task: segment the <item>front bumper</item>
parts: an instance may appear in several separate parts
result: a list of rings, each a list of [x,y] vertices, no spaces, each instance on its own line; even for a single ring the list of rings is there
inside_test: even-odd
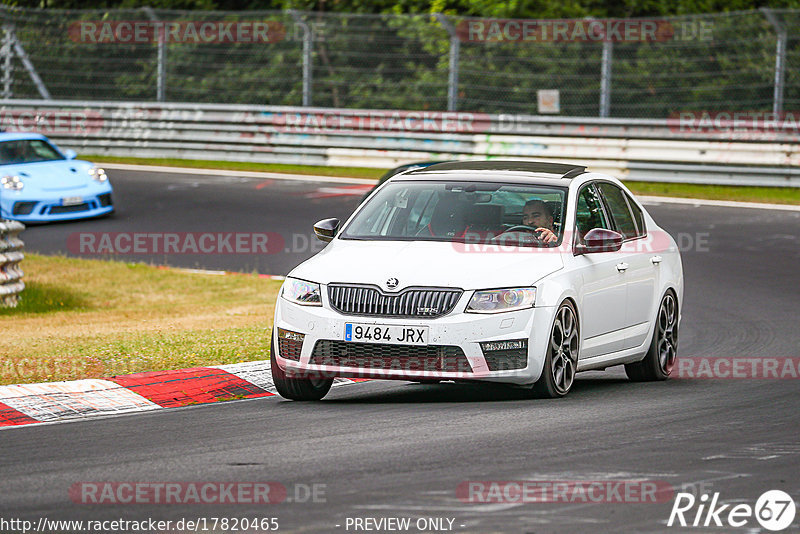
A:
[[[301,306],[278,297],[272,335],[278,364],[289,375],[318,374],[331,377],[352,377],[409,380],[437,379],[441,380],[480,381],[527,385],[533,384],[541,376],[554,310],[551,306],[494,314],[463,313],[472,292],[466,292],[449,315],[433,319],[398,318],[345,315],[328,308],[326,303],[324,307]],[[364,324],[429,327],[428,347],[441,347],[441,354],[462,351],[468,365],[457,365],[452,362],[431,366],[411,364],[402,355],[416,352],[413,347],[403,345],[367,347],[366,352],[374,362],[376,354],[383,353],[378,359],[383,361],[380,366],[328,365],[319,364],[321,352],[333,346],[343,346],[345,326],[347,322]],[[527,339],[527,362],[521,369],[491,370],[479,343],[490,341],[503,341]],[[298,359],[296,353],[282,355],[277,333],[279,328],[304,335]],[[360,343],[347,343],[357,354]]]
[[[94,190],[90,193],[84,193],[79,195],[82,199],[81,203],[70,205],[63,205],[62,198],[71,195],[67,194],[48,197],[33,197],[21,195],[4,194],[0,202],[2,217],[23,222],[48,222],[63,221],[95,217],[105,215],[114,211],[112,191],[109,186],[107,189]]]

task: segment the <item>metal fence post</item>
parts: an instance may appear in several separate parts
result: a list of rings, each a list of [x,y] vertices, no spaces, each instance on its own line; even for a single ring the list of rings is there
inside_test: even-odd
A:
[[[604,118],[609,116],[611,99],[611,81],[612,71],[613,49],[613,44],[611,40],[607,38],[603,42],[601,66],[601,76],[600,99],[599,116]]]
[[[13,74],[12,69],[13,67],[12,62],[13,56],[11,34],[8,26],[4,25],[3,28],[3,36],[2,47],[0,50],[0,54],[3,58],[3,89],[2,98],[7,99],[11,98],[13,96],[12,92]]]
[[[166,67],[166,38],[164,25],[160,23],[160,21],[152,8],[148,6],[142,8],[151,20],[156,23],[158,29],[157,38],[157,91],[156,97],[158,102],[165,102]]]
[[[785,24],[777,17],[772,9],[764,7],[760,8],[777,33],[774,85],[773,108],[773,112],[776,116],[782,113],[785,81],[785,65],[787,33]]]
[[[20,60],[27,71],[30,77],[37,89],[42,99],[51,100],[51,96],[43,81],[39,76],[33,64],[30,60],[22,45],[15,35],[14,28],[11,26],[6,26],[6,33],[14,52]]]
[[[444,14],[438,13],[434,13],[435,17],[448,33],[450,37],[449,58],[448,95],[448,111],[456,111],[458,104],[459,63],[460,49],[460,41],[457,34],[455,26],[450,22]]]
[[[302,106],[307,107],[311,106],[312,98],[312,86],[313,78],[312,63],[313,41],[313,34],[309,26],[295,10],[287,10],[295,22],[303,31],[303,67],[302,69],[303,83]]]

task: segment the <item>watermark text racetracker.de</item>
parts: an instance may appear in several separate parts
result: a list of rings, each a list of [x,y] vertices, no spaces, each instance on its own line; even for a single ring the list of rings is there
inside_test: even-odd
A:
[[[543,243],[530,232],[526,231],[502,232],[497,233],[466,231],[461,237],[453,241],[453,247],[458,252],[470,254],[490,253],[526,253],[539,254],[572,252],[576,241],[582,236],[567,230],[558,242],[552,243]],[[656,253],[669,251],[675,247],[681,252],[710,252],[710,232],[678,233],[673,235],[661,230],[655,230],[640,238],[625,241],[620,250],[624,253]]]
[[[276,481],[248,482],[219,482],[209,481],[187,482],[133,482],[117,481],[89,482],[85,481],[73,484],[69,489],[69,497],[75,504],[90,505],[119,505],[188,504],[211,505],[232,504],[259,505],[289,503],[326,503],[326,485],[321,483],[307,484],[296,483],[288,486]]]
[[[69,235],[67,239],[67,249],[70,253],[78,255],[119,255],[142,254],[164,255],[175,254],[214,254],[218,255],[300,253],[314,253],[324,248],[324,243],[308,235],[296,233],[286,236],[276,232],[77,232]]]
[[[276,43],[286,38],[286,28],[281,22],[268,20],[258,21],[170,21],[124,20],[122,21],[76,21],[70,24],[68,32],[72,41],[85,44],[113,44],[150,43],[156,42],[202,44],[237,43]]]
[[[766,132],[777,133],[781,132],[795,135],[800,134],[800,111],[786,111],[778,113],[765,111],[684,111],[671,114],[667,122],[671,131],[679,133],[718,133],[725,134],[741,132]]]
[[[677,366],[677,377],[689,379],[800,379],[800,357],[776,357],[764,356],[762,357],[695,357],[679,358]]]
[[[669,483],[659,480],[518,480],[514,481],[486,480],[461,481],[456,490],[456,497],[464,503],[511,503],[516,504],[539,503],[657,503],[669,502],[675,493],[674,488]]]
[[[61,357],[48,358],[30,357],[17,357],[6,355],[0,360],[0,379],[6,382],[29,381],[33,379],[48,379],[55,376],[62,377],[87,377],[101,376],[109,371],[103,362],[92,356],[77,359]]]
[[[83,520],[51,519],[43,516],[35,520],[0,516],[0,532],[26,534],[34,532],[47,534],[84,532],[95,534],[127,533],[150,534],[173,532],[177,533],[190,532],[196,533],[205,532],[215,533],[226,532],[236,533],[265,532],[275,532],[281,529],[278,517],[262,516],[227,517],[211,516],[204,516],[166,520],[150,518],[142,519],[128,519],[124,518],[95,520]]]
[[[712,41],[712,23],[708,21],[671,21],[664,19],[600,19],[564,20],[482,19],[468,19],[457,23],[457,35],[461,41],[471,43],[489,42],[494,43],[578,42],[618,42],[623,43],[679,41]]]
[[[67,237],[67,250],[74,255],[187,254],[267,254],[290,253],[317,253],[326,245],[312,236],[296,233],[285,236],[276,232],[74,232]],[[524,246],[535,243],[530,235],[489,234],[468,232],[451,244],[457,252],[469,254],[482,253],[541,253],[568,252],[572,250],[571,232],[567,232],[557,246]],[[623,244],[622,252],[658,253],[669,250],[672,246],[670,235],[662,231],[652,231],[641,239],[629,240]],[[673,238],[679,251],[709,252],[710,248],[710,234],[706,232],[676,233]]]

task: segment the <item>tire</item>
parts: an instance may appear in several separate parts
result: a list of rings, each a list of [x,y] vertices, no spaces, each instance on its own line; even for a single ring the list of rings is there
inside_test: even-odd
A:
[[[580,340],[579,325],[574,305],[569,301],[564,301],[558,308],[549,337],[548,347],[542,374],[538,381],[534,384],[532,392],[533,396],[539,398],[559,398],[568,394],[574,382],[580,346]]]
[[[638,382],[649,381],[660,381],[668,379],[677,360],[678,332],[678,308],[677,299],[673,291],[669,290],[662,298],[657,314],[653,337],[648,351],[644,359],[638,362],[625,365],[625,371],[630,380]]]
[[[272,378],[276,389],[281,396],[287,399],[301,401],[316,401],[322,399],[329,391],[333,383],[333,379],[318,378],[314,377],[302,378],[287,377],[285,373],[279,366],[277,362],[274,340],[272,338],[270,355]]]

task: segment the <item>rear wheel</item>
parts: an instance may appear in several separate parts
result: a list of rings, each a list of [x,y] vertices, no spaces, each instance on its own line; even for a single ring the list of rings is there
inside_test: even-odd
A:
[[[273,382],[278,392],[282,397],[293,400],[304,401],[314,401],[322,399],[329,391],[333,382],[332,378],[315,377],[313,376],[301,378],[287,377],[286,373],[278,365],[277,360],[274,339],[272,339],[270,357]]]
[[[649,381],[666,380],[671,373],[677,359],[678,327],[678,311],[677,300],[674,293],[670,290],[664,296],[659,307],[653,338],[647,354],[642,361],[625,365],[626,374],[632,381]]]
[[[564,301],[558,309],[551,332],[543,371],[538,381],[534,384],[533,393],[536,397],[547,398],[556,398],[565,396],[570,390],[573,384],[576,373],[579,349],[579,327],[574,306],[570,301]]]

